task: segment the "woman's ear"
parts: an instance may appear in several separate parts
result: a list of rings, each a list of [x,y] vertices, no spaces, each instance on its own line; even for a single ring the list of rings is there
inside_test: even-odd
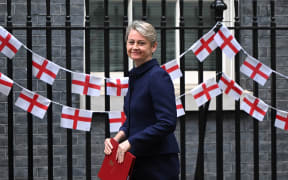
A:
[[[152,53],[154,53],[156,51],[158,43],[157,45],[157,42],[155,42],[152,46]]]

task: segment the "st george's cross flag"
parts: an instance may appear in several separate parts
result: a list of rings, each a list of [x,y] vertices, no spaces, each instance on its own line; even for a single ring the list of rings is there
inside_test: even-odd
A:
[[[288,112],[284,112],[284,111],[277,110],[277,112],[274,126],[284,130],[288,130]]]
[[[177,113],[177,117],[181,117],[181,116],[185,115],[185,112],[180,98],[177,98],[176,101],[176,107]]]
[[[109,116],[110,132],[118,132],[120,127],[121,127],[126,120],[126,117],[124,112],[118,111],[110,111],[108,115]]]
[[[241,66],[240,69],[241,72],[249,77],[258,83],[263,86],[266,82],[267,80],[270,76],[272,72],[272,70],[267,66],[260,62],[254,58],[250,56],[247,56],[247,57]]]
[[[122,78],[107,78],[106,81],[107,95],[116,96],[125,96],[127,94],[128,88],[128,83],[129,79],[128,77],[124,77]]]
[[[198,107],[204,104],[212,98],[217,96],[217,95],[221,94],[221,90],[220,90],[219,86],[216,81],[215,78],[211,78],[197,86],[193,89],[192,89],[191,93],[196,101]]]
[[[52,85],[59,71],[59,66],[52,62],[34,53],[33,54],[32,67],[33,75],[37,78],[51,85]]]
[[[222,25],[221,27],[216,34],[214,38],[215,41],[224,53],[231,59],[242,49],[241,45],[239,44],[230,32],[226,26]]]
[[[18,51],[22,45],[23,44],[19,41],[5,29],[1,26],[0,27],[0,52],[4,54],[7,57],[11,59],[13,58]]]
[[[230,79],[223,71],[222,74],[222,75],[218,83],[219,87],[221,88],[223,92],[229,96],[233,97],[235,100],[239,100],[239,99],[243,92],[243,89],[236,83],[235,82],[235,81]]]
[[[29,112],[35,116],[41,118],[42,120],[51,102],[50,100],[40,95],[30,91],[26,89],[23,89],[20,94],[15,103],[16,106],[28,112]]]
[[[204,35],[197,41],[193,44],[191,48],[195,55],[198,59],[201,63],[202,62],[217,48],[217,44],[214,40],[215,33],[214,31],[210,31]]]
[[[72,75],[72,93],[80,94],[82,95],[99,96],[100,94],[102,78],[94,77],[96,76],[81,73],[77,73],[73,72]]]
[[[64,106],[63,105],[61,117],[61,122],[60,126],[64,128],[74,129],[79,130],[86,131],[90,131],[93,112],[88,110],[78,109],[70,107]]]
[[[1,73],[0,74],[0,92],[7,96],[8,96],[10,92],[13,85],[13,80],[12,80],[8,77],[5,75]]]
[[[243,99],[240,104],[240,108],[250,115],[251,116],[255,118],[260,121],[263,121],[264,116],[265,116],[268,109],[268,105],[263,102],[263,101],[258,98],[248,94],[245,94],[244,98]]]
[[[177,60],[173,60],[171,61],[170,61],[161,66],[161,68],[163,68],[170,76],[172,80],[182,77],[182,73],[177,62]]]

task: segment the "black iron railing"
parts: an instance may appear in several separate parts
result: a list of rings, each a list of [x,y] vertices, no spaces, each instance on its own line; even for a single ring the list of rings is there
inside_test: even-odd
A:
[[[3,26],[13,34],[13,30],[26,30],[26,46],[31,49],[33,48],[32,42],[34,30],[42,30],[46,31],[46,57],[52,61],[52,31],[57,30],[65,32],[66,62],[66,68],[71,70],[71,31],[85,31],[85,73],[91,73],[90,64],[91,64],[90,49],[91,30],[102,30],[104,37],[104,61],[105,77],[110,77],[110,53],[109,48],[110,30],[120,30],[123,40],[123,47],[125,47],[125,29],[128,24],[128,0],[123,0],[124,9],[123,26],[119,27],[110,26],[109,15],[109,0],[104,0],[104,15],[103,26],[99,27],[91,26],[90,19],[90,15],[89,0],[85,0],[85,26],[71,26],[70,0],[66,0],[65,9],[65,26],[52,26],[50,8],[51,0],[46,0],[46,26],[33,26],[32,22],[31,7],[31,0],[27,0],[27,11],[26,26],[13,26],[12,11],[11,7],[14,0],[7,0],[7,24]],[[270,26],[259,26],[257,15],[257,1],[253,0],[253,22],[252,26],[241,26],[239,10],[240,6],[238,0],[234,0],[235,10],[235,20],[234,27],[228,27],[235,30],[235,37],[241,44],[241,30],[252,30],[253,55],[256,59],[258,56],[258,30],[268,30],[272,33],[270,34],[271,48],[271,68],[276,71],[276,30],[287,30],[288,27],[277,27],[275,19],[275,1],[270,0],[271,18],[271,22]],[[204,31],[210,29],[212,26],[204,26],[202,8],[203,10],[203,0],[198,0],[198,11],[199,20],[197,26],[185,26],[184,7],[186,1],[180,0],[180,22],[179,26],[167,26],[166,0],[161,0],[161,10],[160,25],[155,28],[161,31],[161,63],[166,63],[166,34],[167,30],[179,30],[180,44],[180,51],[184,52],[187,47],[185,47],[185,30],[197,30],[199,39],[204,33]],[[199,108],[198,118],[199,132],[199,141],[195,173],[194,180],[203,180],[205,175],[204,156],[204,145],[209,103]],[[223,107],[222,96],[217,96],[216,117],[216,156],[217,180],[224,179],[223,143]],[[14,179],[15,174],[14,169],[15,165],[14,160],[14,103],[13,93],[10,93],[7,100],[8,106],[8,176],[10,180]],[[241,154],[240,103],[236,101],[235,106],[235,179],[241,180]],[[53,155],[53,108],[51,104],[47,113],[47,117],[48,175],[47,179],[53,179]],[[34,172],[33,171],[33,118],[31,114],[27,113],[27,151],[28,170],[27,179],[33,179]],[[277,151],[276,130],[274,126],[274,121],[276,114],[276,110],[271,110],[271,179],[277,180]],[[258,121],[254,118],[253,127],[253,163],[254,167],[253,172],[255,180],[259,180],[259,132]],[[185,117],[181,117],[180,120],[181,176],[182,180],[186,179],[186,171],[193,171],[186,168],[186,146],[185,142],[186,126]],[[67,129],[67,179],[73,180],[73,156],[72,130]],[[85,145],[86,153],[86,179],[92,179],[91,158],[91,133],[87,131]],[[223,11],[227,8],[222,0],[214,0],[211,11],[215,11],[215,21],[222,21],[223,17]],[[32,90],[33,85],[32,80],[32,54],[27,51],[27,89]],[[66,74],[66,106],[72,106],[71,82],[71,75],[68,71]],[[276,79],[275,74],[272,74],[271,87],[271,106],[276,107]],[[216,73],[222,72],[222,52],[218,48],[216,51]],[[240,83],[240,57],[236,54],[235,61],[235,82]],[[203,63],[198,63],[198,84],[204,81],[204,72]],[[7,75],[13,80],[13,68],[15,61],[7,60]],[[128,76],[128,58],[125,51],[123,51],[124,75]],[[142,0],[142,19],[147,20],[147,0]],[[180,94],[185,93],[185,73],[180,80]],[[110,136],[108,118],[105,118],[105,138]],[[52,86],[47,84],[47,98],[52,99],[53,95]],[[91,100],[89,96],[85,97],[85,109],[91,109]],[[105,110],[110,111],[110,100],[109,96],[105,96]],[[253,85],[253,92],[254,96],[258,96],[259,90],[258,86],[255,82]],[[184,57],[182,57],[180,64],[182,72],[186,71]],[[182,101],[185,109],[185,99],[183,96]]]

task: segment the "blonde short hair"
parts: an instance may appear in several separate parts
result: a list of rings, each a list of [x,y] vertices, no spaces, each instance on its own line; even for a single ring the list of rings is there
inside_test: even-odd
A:
[[[129,34],[131,30],[131,29],[135,30],[148,39],[152,46],[157,40],[157,34],[155,29],[151,24],[144,21],[139,20],[135,20],[127,27],[126,32],[126,42],[128,39]]]

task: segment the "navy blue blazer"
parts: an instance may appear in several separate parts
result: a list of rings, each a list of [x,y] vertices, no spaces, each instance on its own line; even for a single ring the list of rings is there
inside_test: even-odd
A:
[[[171,79],[168,73],[160,67],[156,59],[152,59],[138,67],[133,69],[129,73],[129,85],[128,92],[124,99],[124,110],[127,118],[120,130],[123,130],[131,146],[130,152],[136,156],[147,156],[163,154],[178,153],[179,149],[174,133],[173,133],[176,127],[176,119],[177,121],[174,87]]]

